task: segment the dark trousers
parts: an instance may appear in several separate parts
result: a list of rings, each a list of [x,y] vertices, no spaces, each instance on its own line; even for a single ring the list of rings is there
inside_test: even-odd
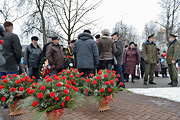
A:
[[[118,80],[116,86],[118,86],[121,81],[123,84],[124,85],[120,87],[126,88],[125,87],[125,86],[123,74],[122,69],[122,65],[114,65],[114,68],[116,72],[116,74],[120,74],[120,77],[118,77],[119,81]]]
[[[36,80],[38,78],[38,68],[33,68],[29,67],[28,69],[29,75],[28,73],[29,77],[33,78],[31,77],[34,76],[35,76]],[[37,82],[38,81],[36,81],[36,82]]]
[[[144,78],[144,75],[145,71],[141,71],[141,78]]]
[[[162,77],[167,76],[167,68],[162,68]]]
[[[80,74],[82,72],[85,74],[83,75],[81,76],[83,77],[89,77],[89,74],[96,74],[94,72],[96,71],[93,69],[80,69],[82,68],[78,69]]]
[[[134,82],[135,74],[131,74],[132,78],[132,82],[133,80]],[[127,76],[127,82],[129,78],[129,74],[127,74],[126,78]]]
[[[105,69],[113,71],[112,70],[112,62],[114,61],[110,60],[100,60],[99,63],[99,69]]]

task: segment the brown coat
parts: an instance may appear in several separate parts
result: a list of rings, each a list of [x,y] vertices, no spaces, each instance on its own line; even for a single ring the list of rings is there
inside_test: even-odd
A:
[[[125,54],[124,58],[125,68],[125,73],[130,74],[135,74],[136,63],[137,64],[139,64],[140,61],[138,49],[136,48],[130,49],[132,48],[128,48],[128,49]]]
[[[56,45],[52,43],[53,44],[48,45],[46,52],[46,58],[47,58],[50,65],[50,66],[55,65],[55,69],[59,69],[64,68],[65,63],[64,58],[65,60],[65,57],[63,53],[63,51],[60,46],[61,45]]]
[[[117,53],[116,52],[116,47],[112,39],[107,36],[101,36],[103,37],[99,39],[98,46],[99,52],[100,60],[112,60],[113,58],[113,54]]]

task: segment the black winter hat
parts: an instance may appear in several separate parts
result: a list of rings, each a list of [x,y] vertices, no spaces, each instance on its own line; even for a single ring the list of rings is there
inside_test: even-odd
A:
[[[60,39],[56,36],[54,36],[53,35],[52,40],[58,40]]]
[[[38,41],[40,39],[36,36],[32,36],[34,37],[31,37],[32,42],[33,40]]]
[[[87,33],[91,34],[90,30],[84,30],[83,33]]]
[[[111,36],[115,35],[119,35],[118,32],[114,32]]]
[[[98,34],[94,37],[96,38],[100,38],[100,35]]]

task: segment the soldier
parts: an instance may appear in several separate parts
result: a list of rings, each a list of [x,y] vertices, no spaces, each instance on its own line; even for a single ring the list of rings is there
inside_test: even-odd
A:
[[[167,60],[169,75],[170,75],[171,81],[172,82],[168,83],[168,85],[172,85],[172,87],[176,87],[178,82],[178,69],[176,67],[176,62],[178,61],[180,50],[179,45],[180,47],[180,44],[177,40],[176,38],[177,36],[173,34],[170,34],[169,38],[169,42],[170,42],[168,47],[167,54]]]
[[[75,62],[73,52],[73,48],[76,41],[77,40],[73,40],[69,43],[71,44],[66,48],[65,53],[66,58],[67,57],[66,67],[73,68],[75,68]]]
[[[157,84],[153,82],[153,76],[155,68],[155,65],[158,63],[159,59],[157,55],[157,49],[156,44],[152,41],[154,41],[154,34],[153,34],[149,36],[148,35],[148,40],[143,43],[142,46],[142,56],[144,60],[145,64],[145,74],[144,81],[144,85],[147,85],[148,78],[148,74],[150,76],[149,79],[149,84],[155,84],[153,85]]]

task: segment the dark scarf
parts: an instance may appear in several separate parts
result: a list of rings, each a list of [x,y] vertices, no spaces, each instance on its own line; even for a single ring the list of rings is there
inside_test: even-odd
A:
[[[145,41],[145,42],[147,45],[152,44],[148,41],[150,40]],[[157,44],[155,42],[151,42],[155,45]]]

